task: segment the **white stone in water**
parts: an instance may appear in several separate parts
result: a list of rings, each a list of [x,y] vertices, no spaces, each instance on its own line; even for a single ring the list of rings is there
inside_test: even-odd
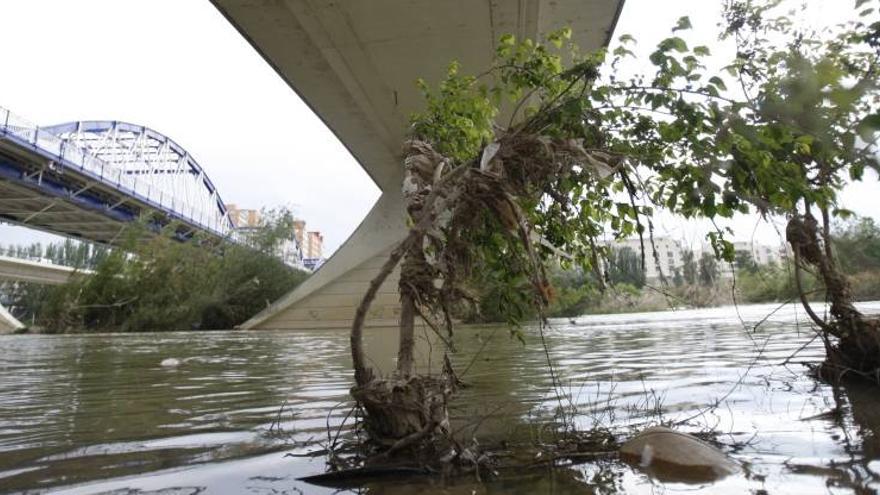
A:
[[[179,360],[175,358],[167,358],[163,360],[162,360],[160,364],[163,367],[176,367],[180,365],[180,360]]]
[[[708,481],[722,478],[739,470],[739,465],[718,449],[693,436],[664,427],[652,427],[643,431],[622,445],[620,449],[621,457],[638,465],[660,479],[674,481]]]

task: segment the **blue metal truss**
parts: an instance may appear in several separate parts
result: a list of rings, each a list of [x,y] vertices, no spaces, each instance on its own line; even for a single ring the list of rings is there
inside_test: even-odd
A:
[[[90,121],[74,122],[39,128],[0,107],[0,140],[6,141],[42,163],[35,164],[33,160],[0,158],[0,179],[19,184],[42,192],[48,196],[63,199],[84,209],[99,212],[119,222],[132,222],[146,209],[162,213],[167,219],[178,221],[195,231],[201,231],[232,240],[239,240],[217,188],[194,158],[172,139],[144,126],[115,121]]]

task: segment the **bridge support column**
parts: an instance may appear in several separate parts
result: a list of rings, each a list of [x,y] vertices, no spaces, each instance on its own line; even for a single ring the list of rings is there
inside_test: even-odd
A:
[[[0,304],[0,334],[11,333],[19,329],[24,328],[24,325],[17,319],[13,316]]]
[[[330,328],[349,328],[356,308],[360,302],[370,282],[376,275],[392,249],[406,234],[403,200],[399,188],[389,188],[379,199],[366,217],[345,244],[313,275],[297,288],[242,325],[242,329],[272,329],[276,330]],[[366,320],[366,326],[393,326],[398,324],[400,307],[397,286],[399,274],[396,270],[381,287]]]

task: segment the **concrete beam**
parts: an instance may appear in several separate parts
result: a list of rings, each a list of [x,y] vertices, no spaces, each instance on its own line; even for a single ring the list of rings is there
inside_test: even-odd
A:
[[[60,285],[65,283],[72,277],[87,275],[93,273],[89,270],[78,270],[70,267],[21,259],[7,256],[0,256],[0,280],[28,282],[49,285]]]
[[[0,255],[0,280],[36,283],[47,285],[60,285],[67,282],[69,278],[92,274],[91,270],[79,270],[69,267],[48,263],[38,262]],[[0,304],[0,334],[13,332],[25,326]]]
[[[0,334],[10,333],[25,327],[22,323],[13,316],[0,304]]]

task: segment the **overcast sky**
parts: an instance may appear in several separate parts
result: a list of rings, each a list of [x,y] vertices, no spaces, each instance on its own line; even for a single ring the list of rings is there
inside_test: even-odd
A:
[[[0,105],[36,123],[45,125],[76,120],[120,120],[145,125],[171,137],[192,154],[217,186],[225,202],[252,208],[291,205],[308,223],[308,229],[324,231],[326,247],[333,250],[351,233],[378,197],[378,189],[334,136],[207,0],[1,0],[0,7],[4,48],[0,64]],[[0,232],[0,245],[22,237],[6,229]]]
[[[146,125],[177,140],[203,166],[220,191],[225,202],[253,208],[289,205],[308,222],[309,229],[325,232],[325,254],[335,249],[356,227],[380,193],[349,153],[207,0],[1,0],[0,7],[4,48],[0,62],[0,105],[42,126],[73,120],[120,120]],[[645,53],[668,33],[678,16],[689,15],[696,30],[688,36],[711,41],[717,37],[720,0],[627,0],[616,34],[633,33]],[[862,214],[877,216],[876,198],[880,193],[874,176],[869,183],[849,188],[842,203]],[[663,218],[659,231],[698,245],[707,226]],[[740,218],[733,224],[741,241],[755,237],[762,243],[780,242],[772,226],[756,226],[755,218]],[[22,228],[0,227],[0,245],[27,241],[35,237]],[[838,18],[842,0],[815,1],[815,18]],[[723,54],[726,47],[718,46],[715,53]]]

